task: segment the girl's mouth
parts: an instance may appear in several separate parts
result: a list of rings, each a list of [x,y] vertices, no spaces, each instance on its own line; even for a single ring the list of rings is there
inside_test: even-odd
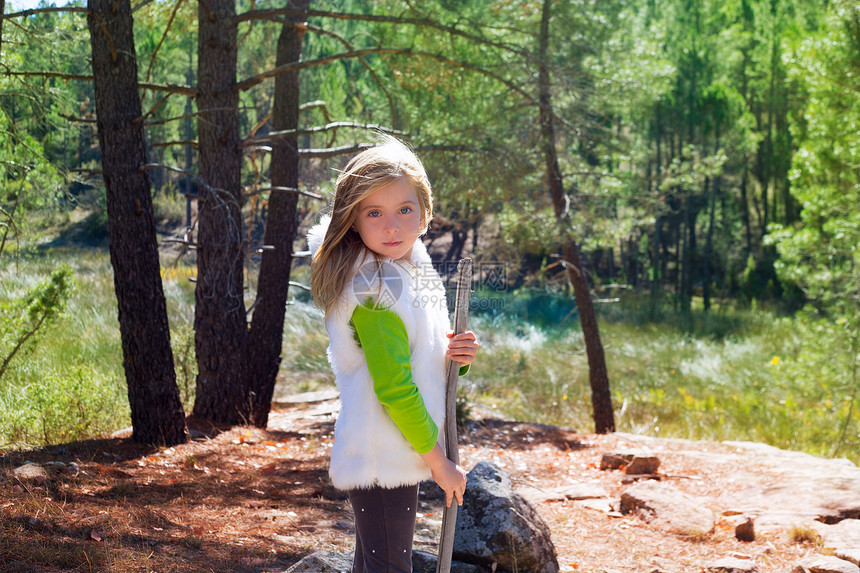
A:
[[[401,241],[396,241],[394,242],[387,242],[383,243],[384,246],[389,247],[395,247],[401,244],[403,242]]]

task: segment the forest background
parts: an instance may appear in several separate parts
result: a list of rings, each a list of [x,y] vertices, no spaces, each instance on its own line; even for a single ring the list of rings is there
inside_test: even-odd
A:
[[[0,232],[0,450],[106,435],[131,423],[140,441],[183,442],[185,412],[224,422],[264,425],[273,396],[332,386],[321,316],[303,288],[309,274],[302,232],[317,219],[348,156],[388,132],[409,141],[426,163],[437,200],[435,220],[426,241],[443,272],[466,253],[476,261],[472,323],[484,343],[480,360],[461,384],[461,412],[477,407],[507,416],[589,430],[617,429],[663,436],[751,440],[860,461],[860,423],[856,414],[860,352],[860,8],[852,2],[768,0],[483,1],[293,1],[286,4],[240,0],[93,2],[56,9],[46,5],[22,14],[4,5],[0,60]],[[158,226],[161,266],[128,268],[146,259],[147,227],[127,226],[129,212]],[[603,356],[611,419],[602,423],[589,405]],[[588,301],[595,304],[601,338],[590,340],[579,278],[587,280]],[[139,93],[139,108],[122,124],[106,122],[112,100],[117,110],[134,103],[127,93]],[[105,149],[132,160],[137,182],[119,176]],[[139,142],[100,147],[99,136],[142,133]],[[127,46],[121,46],[120,19],[135,23]],[[153,332],[140,339],[117,323],[117,308],[131,330]],[[139,374],[168,360],[170,373]],[[117,63],[132,63],[131,81]]]

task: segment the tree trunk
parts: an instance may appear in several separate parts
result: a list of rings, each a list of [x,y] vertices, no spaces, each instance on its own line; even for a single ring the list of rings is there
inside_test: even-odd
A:
[[[682,248],[680,275],[680,290],[679,295],[682,315],[685,321],[689,321],[691,310],[692,286],[691,272],[692,250],[692,238],[694,231],[695,220],[692,216],[691,195],[685,195],[681,203],[683,220],[681,240],[681,250]]]
[[[148,173],[140,168],[147,162],[138,84],[130,0],[89,0],[88,22],[91,44],[97,123],[108,214],[110,257],[113,269],[124,364],[133,428],[132,439],[139,442],[172,445],[187,441],[184,416],[176,381],[165,300],[162,287],[156,234]]]
[[[559,166],[555,142],[549,75],[546,59],[548,48],[550,11],[552,0],[544,0],[539,41],[539,67],[540,121],[542,140],[550,191],[555,213],[563,239],[562,252],[574,291],[585,341],[589,368],[589,377],[592,393],[593,416],[597,433],[615,432],[615,427],[608,375],[605,362],[605,357],[587,278],[582,266],[579,247],[573,238],[569,237],[570,225],[561,172]]]
[[[297,193],[272,191],[269,201],[264,242],[270,249],[263,252],[258,284],[257,297],[248,340],[247,358],[249,379],[248,386],[253,392],[251,422],[258,427],[266,427],[282,351],[284,318],[293,250],[293,242],[297,229],[296,211],[298,198]],[[273,130],[295,130],[298,126],[300,97],[299,90],[299,74],[298,70],[276,76],[273,111]],[[299,181],[299,157],[297,136],[276,139],[272,147],[271,178],[273,187],[297,188]],[[282,26],[277,48],[277,67],[300,60],[305,30],[287,23]],[[311,0],[298,0],[289,4],[294,10],[307,11]],[[303,17],[289,16],[292,21],[304,21]]]
[[[198,134],[200,175],[205,184],[199,189],[197,260],[198,271],[195,299],[195,342],[198,364],[197,392],[193,413],[217,422],[232,424],[248,422],[251,409],[244,383],[246,379],[244,353],[247,332],[243,290],[243,257],[241,199],[241,159],[238,102],[238,92],[235,88],[237,68],[237,25],[231,20],[235,14],[235,0],[201,0],[198,5]]]
[[[711,306],[711,295],[710,291],[711,275],[711,261],[713,241],[713,237],[715,225],[716,198],[719,188],[719,177],[717,174],[711,184],[710,195],[709,220],[706,238],[703,266],[703,304],[705,312],[709,311]],[[706,178],[706,194],[708,180]]]

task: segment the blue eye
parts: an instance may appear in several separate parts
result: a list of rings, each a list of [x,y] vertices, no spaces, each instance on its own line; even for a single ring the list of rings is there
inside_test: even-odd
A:
[[[380,212],[375,210],[371,211],[370,210],[367,214],[368,217],[370,217],[374,218],[380,216]]]
[[[408,206],[405,206],[400,209],[400,213],[403,214],[407,214],[412,212],[412,208]]]

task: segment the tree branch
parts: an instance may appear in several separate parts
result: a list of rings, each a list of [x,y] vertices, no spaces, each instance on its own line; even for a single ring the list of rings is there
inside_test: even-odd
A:
[[[332,55],[314,60],[293,62],[277,67],[237,83],[234,89],[241,91],[247,90],[265,80],[287,72],[328,64],[339,60],[351,58],[358,58],[368,55],[386,55],[393,54],[423,57],[456,67],[476,72],[500,83],[521,96],[530,104],[543,109],[544,105],[521,87],[493,72],[471,63],[450,58],[441,54],[405,48],[368,48]],[[552,109],[546,109],[547,113],[551,114],[561,123],[575,132],[577,128],[561,117],[554,114]]]
[[[343,20],[364,21],[379,23],[388,23],[432,28],[452,35],[457,36],[485,45],[501,49],[527,58],[536,59],[531,54],[504,43],[493,41],[473,34],[454,26],[443,24],[427,18],[409,18],[383,15],[344,13],[314,10],[310,10],[306,12],[286,8],[284,9],[270,9],[252,10],[235,16],[233,21],[237,23],[257,19],[273,20],[280,16],[297,16],[327,18]]]
[[[270,143],[278,139],[295,135],[307,135],[316,133],[320,133],[341,128],[352,128],[378,131],[394,135],[405,135],[404,132],[385,127],[377,124],[365,124],[354,122],[333,122],[323,126],[304,129],[273,131],[263,136],[249,138],[242,142],[242,147],[249,147],[257,145]]]
[[[394,99],[387,89],[379,76],[369,63],[363,57],[359,57],[358,60],[371,76],[388,101],[390,117],[397,123],[397,111]],[[325,29],[305,23],[302,25],[305,29],[321,35],[325,35],[333,38],[340,42],[348,51],[354,51],[355,47],[344,38],[339,35]],[[332,137],[328,144],[329,146],[333,144],[336,137],[336,132]],[[284,23],[291,23],[289,20]]]
[[[318,158],[328,158],[362,151],[373,147],[376,145],[369,143],[361,143],[359,144],[344,146],[334,148],[316,149],[304,149],[298,151],[301,159]]]
[[[181,7],[183,0],[177,0],[176,4],[170,16],[163,34],[151,57],[149,65],[147,69],[146,77],[146,81],[149,81],[152,68],[157,55],[168,34],[179,8]]]
[[[280,192],[293,193],[305,196],[319,200],[325,200],[325,197],[319,194],[292,187],[275,186],[275,187],[260,188],[242,195],[244,199],[250,197],[257,195],[260,195],[266,192]]]
[[[15,77],[33,77],[56,78],[69,81],[77,80],[80,81],[94,81],[91,75],[70,74],[59,72],[23,72],[7,71],[3,75]],[[139,83],[140,89],[175,93],[185,95],[189,97],[197,97],[198,90],[189,86],[185,86],[173,84],[163,84]]]
[[[182,146],[189,145],[195,148],[199,147],[198,146],[198,142],[194,140],[178,140],[180,141],[157,142],[151,143],[152,147],[159,147]]]
[[[24,11],[0,15],[0,21],[8,19],[28,17],[33,15],[45,13],[53,13],[64,12],[90,14],[90,11],[84,7],[66,6],[67,7],[48,7],[24,10]]]

